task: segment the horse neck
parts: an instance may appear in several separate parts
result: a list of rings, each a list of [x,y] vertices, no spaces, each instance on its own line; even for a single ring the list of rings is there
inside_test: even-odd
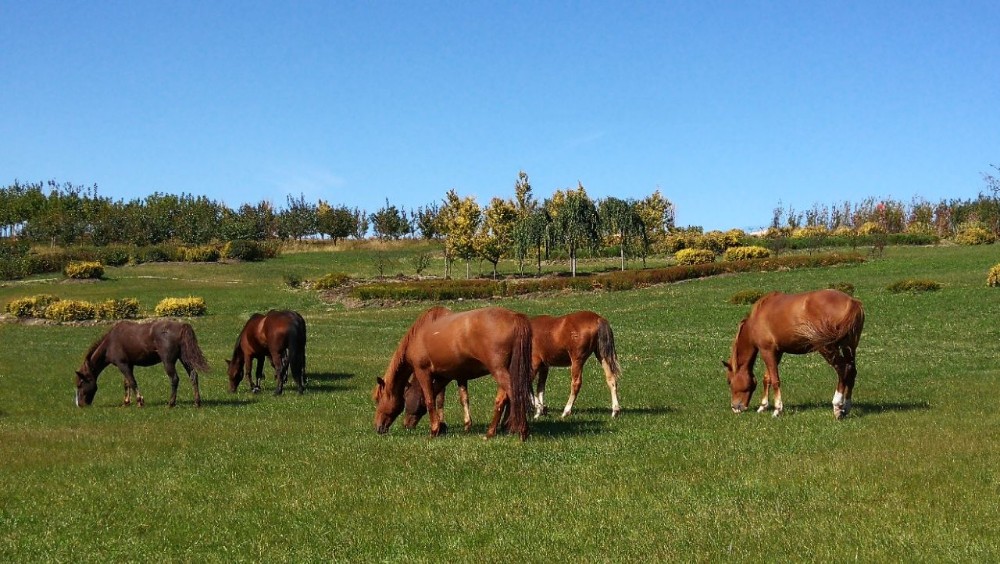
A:
[[[85,358],[81,372],[96,378],[110,363],[107,359],[106,355],[108,338],[106,337],[102,339],[91,348]]]
[[[732,357],[732,363],[734,368],[740,368],[745,366],[751,369],[755,361],[758,353],[758,349],[754,344],[750,334],[750,330],[747,326],[747,321],[744,321],[740,326],[739,330],[733,344]]]
[[[451,313],[448,309],[441,306],[436,306],[424,312],[411,326],[400,342],[384,374],[383,379],[389,389],[393,390],[392,393],[401,393],[413,370],[407,356],[410,345],[420,331],[429,323]]]

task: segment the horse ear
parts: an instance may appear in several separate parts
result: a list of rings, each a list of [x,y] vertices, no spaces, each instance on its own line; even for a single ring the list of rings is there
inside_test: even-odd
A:
[[[732,371],[733,369],[730,363],[724,360],[723,359],[722,364],[728,370]]]

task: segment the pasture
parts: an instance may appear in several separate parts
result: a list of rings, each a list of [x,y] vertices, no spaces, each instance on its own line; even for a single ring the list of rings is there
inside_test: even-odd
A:
[[[204,296],[209,315],[190,320],[213,370],[201,374],[202,408],[193,407],[191,386],[182,373],[176,408],[168,409],[169,384],[161,366],[135,369],[146,407],[122,407],[122,377],[113,367],[102,373],[93,407],[74,407],[72,379],[88,346],[110,326],[0,322],[0,561],[603,561],[730,560],[997,561],[1000,557],[1000,414],[998,410],[1000,289],[985,287],[986,271],[1000,260],[998,246],[887,248],[883,256],[855,266],[733,275],[617,293],[568,293],[498,301],[454,302],[447,306],[464,310],[492,303],[530,314],[592,309],[612,322],[622,367],[620,419],[609,418],[610,400],[598,363],[590,359],[572,417],[557,417],[568,393],[568,369],[552,368],[546,389],[550,416],[533,422],[527,443],[505,434],[483,441],[496,386],[490,377],[470,381],[474,431],[463,433],[455,386],[448,388],[448,435],[430,440],[426,418],[414,432],[403,429],[400,418],[386,436],[375,435],[370,393],[400,337],[427,304],[356,308],[322,301],[316,292],[290,289],[281,281],[289,271],[308,279],[333,271],[372,276],[370,253],[362,250],[286,254],[262,264],[154,264],[108,269],[105,281],[67,284],[50,276],[0,286],[0,302],[41,293],[88,300],[136,296],[147,312],[163,297]],[[721,360],[727,358],[738,322],[750,308],[727,303],[733,293],[748,289],[805,290],[849,281],[866,310],[852,413],[835,422],[830,403],[837,377],[818,355],[786,356],[781,363],[785,413],[778,419],[752,412],[733,415]],[[267,368],[264,393],[226,392],[225,362],[248,315],[274,307],[299,310],[308,322],[308,389],[301,397],[290,387],[275,398],[272,368]],[[944,284],[938,292],[892,295],[885,286],[902,278],[929,278]],[[403,261],[413,249],[389,250]]]

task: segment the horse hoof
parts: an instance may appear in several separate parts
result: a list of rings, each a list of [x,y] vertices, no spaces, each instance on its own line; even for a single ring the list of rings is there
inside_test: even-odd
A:
[[[783,412],[780,410],[775,410],[772,415],[773,418],[777,418]]]
[[[757,412],[759,413],[763,413],[767,411],[769,407],[770,406],[762,405],[758,408]]]
[[[620,410],[613,410],[611,416],[612,418],[616,418],[620,416]]]

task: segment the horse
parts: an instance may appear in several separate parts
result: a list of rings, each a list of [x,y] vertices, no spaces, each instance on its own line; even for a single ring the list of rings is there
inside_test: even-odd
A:
[[[76,393],[76,405],[82,407],[92,403],[97,390],[97,378],[108,365],[115,365],[123,373],[125,394],[123,403],[130,406],[133,393],[138,406],[144,406],[144,399],[139,390],[133,372],[134,366],[151,366],[162,363],[171,383],[171,394],[168,407],[175,407],[179,379],[175,364],[179,360],[189,375],[194,391],[194,405],[200,407],[201,403],[198,376],[198,370],[207,371],[209,367],[199,346],[193,328],[189,324],[178,321],[165,319],[147,323],[119,321],[104,335],[90,346],[75,377]]]
[[[531,318],[532,334],[532,376],[538,380],[534,399],[536,419],[547,412],[544,400],[544,393],[549,367],[571,367],[570,395],[561,417],[569,417],[582,384],[583,365],[593,354],[601,363],[612,400],[611,417],[617,417],[621,410],[617,390],[617,382],[621,372],[617,357],[613,332],[607,319],[591,311],[577,311],[558,317],[540,315]],[[409,429],[414,428],[426,410],[418,387],[410,385],[405,392],[405,411],[404,426]],[[456,378],[465,419],[465,430],[469,429],[471,425],[466,379]],[[444,387],[435,401],[439,410],[444,406]]]
[[[306,356],[305,351],[307,337],[305,320],[299,313],[287,310],[270,310],[265,314],[255,313],[248,319],[236,341],[231,359],[227,360],[227,374],[229,381],[229,391],[234,393],[245,375],[252,392],[257,393],[261,390],[260,383],[263,376],[265,357],[269,358],[272,366],[275,370],[276,388],[274,394],[281,396],[289,368],[298,388],[298,393],[303,393],[306,382],[305,371]],[[256,360],[256,378],[253,377],[253,366]]]
[[[732,347],[730,361],[723,361],[731,393],[731,408],[737,414],[747,409],[756,386],[753,367],[759,353],[765,365],[764,394],[758,413],[769,410],[769,388],[773,388],[775,402],[773,416],[777,417],[783,410],[778,366],[783,354],[803,354],[818,352],[836,370],[838,382],[832,401],[834,417],[839,420],[847,416],[851,408],[852,394],[856,376],[856,351],[864,325],[865,313],[861,302],[842,292],[830,289],[826,289],[793,294],[772,292],[759,299],[740,323]]]
[[[505,409],[510,413],[506,424],[510,432],[519,433],[522,441],[528,438],[527,408],[531,400],[531,325],[527,316],[500,307],[489,307],[457,313],[438,305],[422,313],[401,339],[383,377],[377,377],[372,397],[376,405],[374,423],[378,434],[385,434],[404,408],[404,391],[411,375],[422,394],[431,422],[431,436],[438,436],[444,429],[441,412],[434,399],[449,381],[455,379],[467,380],[491,374],[497,383],[497,393],[494,405],[494,415],[486,434],[487,439],[493,437]]]

